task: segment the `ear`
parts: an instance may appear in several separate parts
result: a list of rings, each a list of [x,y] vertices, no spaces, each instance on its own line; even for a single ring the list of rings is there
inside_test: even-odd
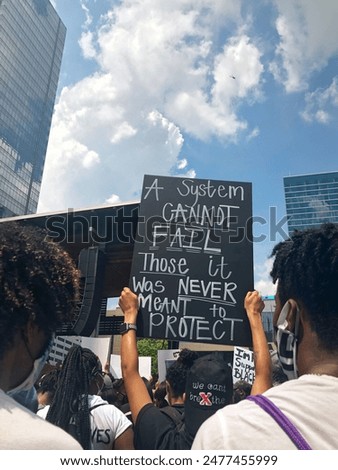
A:
[[[293,299],[288,299],[288,303],[290,307],[288,313],[286,317],[286,319],[288,323],[288,327],[289,331],[294,332],[296,324],[297,314],[299,314],[299,308],[297,302]]]
[[[34,340],[36,332],[36,325],[32,319],[31,317],[30,317],[27,322],[22,328],[21,330],[22,332],[22,336],[26,342],[26,343],[30,344]]]

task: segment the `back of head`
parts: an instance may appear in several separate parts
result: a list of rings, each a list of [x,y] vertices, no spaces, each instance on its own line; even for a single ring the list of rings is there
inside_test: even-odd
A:
[[[198,357],[197,353],[186,348],[185,348],[180,351],[178,359],[168,368],[166,375],[166,379],[170,387],[170,391],[171,395],[175,398],[179,397],[183,397],[186,387],[186,381],[188,372],[192,366],[194,362]]]
[[[275,257],[271,274],[274,283],[278,281],[278,295],[282,306],[290,298],[296,300],[298,304],[306,309],[312,329],[315,331],[322,347],[330,351],[338,350],[338,304],[337,300],[338,274],[338,224],[324,224],[320,227],[301,231],[295,231],[293,235],[285,241],[278,243],[274,248],[271,255]]]
[[[69,351],[65,359],[60,372],[58,383],[54,398],[47,415],[46,419],[70,433],[79,441],[84,449],[90,449],[91,445],[90,442],[90,420],[88,400],[89,389],[91,382],[95,379],[98,374],[102,374],[102,367],[98,357],[89,349],[76,345],[69,349]]]
[[[12,346],[15,333],[28,323],[28,319],[34,317],[35,322],[45,333],[50,334],[65,321],[70,321],[73,316],[78,298],[78,273],[70,256],[57,244],[48,239],[46,232],[35,227],[14,222],[0,222],[0,278],[1,282],[0,295],[0,358]]]
[[[161,381],[157,386],[154,392],[154,402],[157,407],[162,408],[169,405],[169,404],[166,399],[167,391],[166,385],[166,381]]]
[[[243,380],[239,380],[234,384],[233,389],[233,399],[234,403],[237,403],[242,400],[246,398],[251,393],[252,385],[248,382]]]
[[[192,366],[187,376],[186,395],[184,406],[185,412],[185,426],[186,430],[191,436],[195,436],[196,433],[201,424],[218,410],[231,403],[233,395],[233,386],[232,371],[230,366],[213,354],[208,354],[197,359]]]
[[[116,407],[120,408],[128,403],[128,399],[125,388],[123,378],[119,378],[113,381],[113,403]]]
[[[36,385],[36,389],[38,396],[39,404],[40,402],[40,395],[48,393],[48,403],[44,404],[50,404],[54,397],[56,390],[58,382],[60,371],[59,369],[53,369],[42,376]]]

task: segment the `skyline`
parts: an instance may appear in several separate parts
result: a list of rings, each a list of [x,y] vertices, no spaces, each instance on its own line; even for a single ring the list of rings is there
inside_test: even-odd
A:
[[[134,1],[90,0],[53,0],[53,5],[68,29],[43,179],[38,212],[74,209],[139,200],[145,174],[252,183],[253,195],[254,235],[265,240],[254,244],[255,286],[264,296],[274,293],[268,274],[271,263],[268,258],[272,248],[287,232],[283,176],[337,171],[338,74],[337,70],[338,32],[335,25],[338,6],[333,0],[301,0],[297,1],[177,0],[167,5],[155,0]]]

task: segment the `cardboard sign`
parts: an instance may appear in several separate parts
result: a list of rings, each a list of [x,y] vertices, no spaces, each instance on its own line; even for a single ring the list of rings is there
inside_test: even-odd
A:
[[[178,356],[179,356],[180,350],[178,349],[172,350],[174,349],[169,349],[167,350],[159,350],[157,351],[158,363],[158,381],[161,382],[165,380],[166,378],[166,373],[168,368],[176,361]]]
[[[241,380],[245,381],[251,384],[253,383],[255,377],[255,373],[254,360],[253,352],[247,349],[237,347],[234,348],[233,366],[232,371],[233,369],[233,384]]]
[[[130,288],[139,295],[141,309],[138,320],[138,336],[215,344],[250,346],[251,334],[244,307],[244,299],[247,291],[253,289],[252,208],[251,183],[243,183],[145,175],[140,206],[137,237],[135,241],[130,283]]]

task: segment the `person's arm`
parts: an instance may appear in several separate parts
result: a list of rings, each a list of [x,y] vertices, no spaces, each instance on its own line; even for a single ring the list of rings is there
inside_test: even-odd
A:
[[[116,450],[134,450],[134,443],[133,445],[134,437],[134,433],[131,424],[131,426],[124,431],[120,436],[115,439],[113,449]]]
[[[264,303],[261,297],[257,291],[251,291],[253,292],[248,292],[245,298],[244,305],[250,325],[252,335],[255,369],[255,378],[251,390],[251,395],[260,394],[272,387],[272,367],[270,354],[268,344],[262,322],[261,313],[264,308]]]
[[[134,425],[136,423],[137,417],[141,409],[147,404],[152,402],[145,384],[139,373],[138,366],[137,332],[132,329],[122,335],[121,340],[121,368],[123,378]],[[124,314],[124,322],[129,323],[136,324],[138,311],[138,298],[136,294],[132,292],[129,288],[125,287],[122,291],[119,300],[119,304]]]

